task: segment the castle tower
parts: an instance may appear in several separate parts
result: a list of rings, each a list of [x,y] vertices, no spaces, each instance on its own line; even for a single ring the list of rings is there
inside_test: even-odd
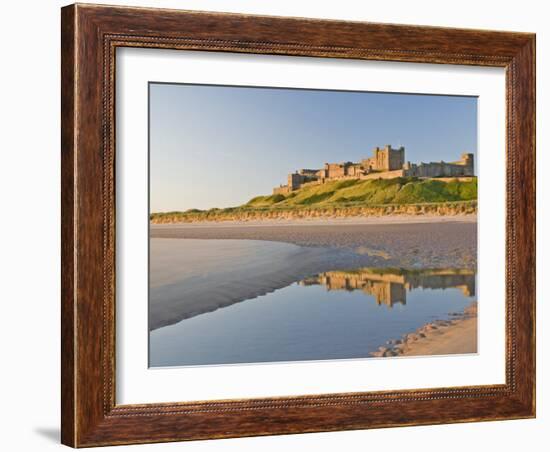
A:
[[[384,149],[382,150],[384,162],[384,166],[383,170],[388,171],[392,171],[402,169],[405,162],[405,150],[403,146],[397,149],[391,148],[391,145],[386,145]]]
[[[294,173],[290,173],[288,176],[288,186],[290,191],[293,191],[299,189],[301,185],[303,179],[301,175],[296,172]]]
[[[469,176],[473,176],[474,174],[474,155],[471,153],[462,153],[460,162],[466,167],[465,170],[464,174]]]
[[[366,170],[385,171],[401,170],[405,162],[405,149],[402,145],[400,148],[396,149],[391,148],[391,145],[387,145],[382,148],[376,147],[373,151],[373,156],[362,160],[361,164]]]

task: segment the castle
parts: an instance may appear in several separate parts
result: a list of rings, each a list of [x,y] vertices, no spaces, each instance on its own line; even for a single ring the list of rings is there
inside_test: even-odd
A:
[[[451,162],[437,162],[414,164],[405,161],[405,149],[402,145],[399,149],[393,149],[390,144],[382,148],[376,147],[373,151],[373,157],[363,159],[359,162],[325,163],[322,169],[302,169],[288,175],[288,184],[273,188],[273,194],[287,194],[300,188],[305,185],[323,184],[327,181],[347,179],[387,179],[399,177],[415,177],[426,178],[474,176],[474,156],[470,153],[463,153],[459,161]]]

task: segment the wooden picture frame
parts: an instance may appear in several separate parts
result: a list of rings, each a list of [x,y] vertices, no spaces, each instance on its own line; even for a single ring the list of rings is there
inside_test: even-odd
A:
[[[535,34],[367,23],[75,4],[62,8],[62,356],[62,443],[77,447],[359,429],[398,426],[528,418],[535,417]],[[502,67],[506,72],[506,383],[501,385],[354,393],[200,402],[181,402],[141,405],[116,405],[115,400],[115,133],[114,113],[115,51],[118,47],[137,47],[357,59]]]

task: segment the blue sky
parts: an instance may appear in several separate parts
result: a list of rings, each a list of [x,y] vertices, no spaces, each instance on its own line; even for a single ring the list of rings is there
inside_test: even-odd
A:
[[[320,168],[326,162],[357,161],[370,155],[374,147],[390,144],[394,147],[405,146],[405,159],[414,163],[445,160],[454,161],[465,151],[477,154],[477,98],[471,97],[261,88],[166,84],[150,83],[150,212],[233,206],[243,204],[256,195],[270,194],[273,187],[286,182],[287,174],[301,168]]]

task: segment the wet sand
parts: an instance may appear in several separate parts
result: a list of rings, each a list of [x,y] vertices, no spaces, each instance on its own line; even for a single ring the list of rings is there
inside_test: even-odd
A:
[[[388,346],[380,347],[378,351],[372,353],[371,355],[376,357],[399,356],[421,356],[477,353],[477,301],[465,309],[464,313],[457,315],[455,314],[451,320],[440,320],[426,324],[413,333],[404,335],[402,339],[390,340]]]
[[[369,256],[368,262],[362,262],[358,264],[369,266],[432,267],[448,267],[475,268],[477,247],[477,223],[474,216],[455,217],[396,217],[358,218],[340,220],[334,219],[290,221],[276,221],[232,223],[203,223],[160,225],[151,225],[150,234],[151,238],[163,238],[257,240],[288,243],[304,247],[321,247],[337,249],[361,256]]]

